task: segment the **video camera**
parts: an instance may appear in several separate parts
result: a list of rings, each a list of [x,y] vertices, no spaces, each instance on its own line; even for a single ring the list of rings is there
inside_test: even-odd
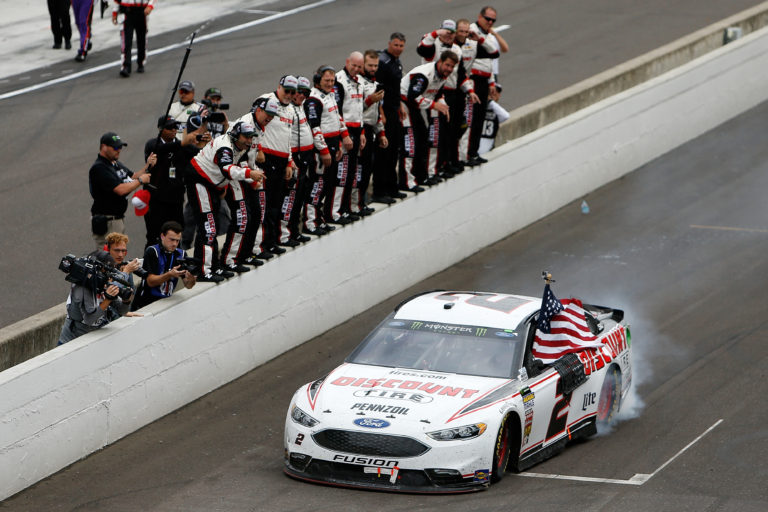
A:
[[[206,107],[209,112],[208,116],[203,117],[203,121],[209,121],[213,123],[223,123],[226,121],[226,117],[224,113],[219,111],[228,110],[230,106],[228,103],[221,103],[217,105],[213,103],[209,98],[200,99],[200,103]]]
[[[102,292],[111,284],[115,284],[119,288],[118,296],[124,300],[129,300],[133,292],[131,284],[125,280],[120,272],[111,266],[99,260],[94,256],[76,257],[72,254],[68,254],[62,258],[58,268],[66,274],[65,280],[75,284],[84,286],[89,289],[96,292]]]
[[[191,274],[196,275],[199,271],[202,263],[200,259],[191,257],[186,257],[178,260],[177,261],[179,265],[179,270],[186,271]]]

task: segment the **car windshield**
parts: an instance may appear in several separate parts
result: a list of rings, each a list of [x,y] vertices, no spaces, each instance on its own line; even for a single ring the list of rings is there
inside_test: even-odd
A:
[[[346,360],[351,363],[372,365],[471,375],[506,378],[516,376],[521,363],[525,337],[515,330],[437,323],[409,320],[399,320],[389,319],[373,331]]]

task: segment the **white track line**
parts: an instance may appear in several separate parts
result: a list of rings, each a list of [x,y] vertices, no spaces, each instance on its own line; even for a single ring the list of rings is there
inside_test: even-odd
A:
[[[768,230],[764,229],[752,228],[742,228],[738,227],[718,226],[696,225],[690,225],[691,228],[696,229],[720,230],[731,231],[749,232],[768,233]]]
[[[720,419],[663,464],[651,474],[636,474],[627,480],[587,477],[566,475],[532,473],[528,472],[516,474],[517,476],[526,477],[567,480],[571,480],[598,483],[603,483],[641,486],[655,476],[692,446],[700,440],[721,423],[724,419]]]
[[[197,38],[195,42],[200,42],[215,38],[266,23],[324,5],[335,2],[337,0],[321,0],[316,2],[283,12],[271,15],[261,19],[232,27]],[[35,85],[1,94],[0,95],[0,100],[3,100],[38,90],[105,70],[113,67],[120,66],[120,59],[112,62],[91,68],[59,78],[40,83]],[[159,49],[153,50],[148,52],[148,56],[152,56],[167,52],[182,47],[187,46],[187,41],[176,43]]]

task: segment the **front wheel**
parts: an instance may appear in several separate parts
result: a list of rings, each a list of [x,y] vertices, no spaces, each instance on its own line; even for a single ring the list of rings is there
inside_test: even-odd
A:
[[[616,366],[614,364],[608,368],[601,390],[600,397],[598,404],[597,419],[598,425],[603,427],[610,426],[619,410],[621,389],[621,374]]]
[[[502,479],[506,470],[510,457],[511,443],[512,437],[507,416],[505,417],[497,435],[494,451],[491,479],[491,483],[496,483]]]

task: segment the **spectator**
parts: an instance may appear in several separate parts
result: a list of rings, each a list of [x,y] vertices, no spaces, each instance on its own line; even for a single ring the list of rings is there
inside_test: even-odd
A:
[[[202,104],[195,101],[195,84],[189,80],[184,80],[179,85],[177,91],[180,99],[172,104],[168,114],[184,126],[190,117],[196,115],[205,109]],[[181,140],[182,134],[177,132],[177,139]]]
[[[488,106],[485,117],[485,121],[479,146],[479,154],[483,154],[492,150],[495,145],[495,140],[498,133],[499,125],[509,119],[510,115],[505,109],[498,104],[502,90],[501,84],[496,83],[494,88],[489,93],[489,99]]]
[[[407,73],[401,81],[401,94],[403,98],[401,112],[403,131],[403,155],[400,168],[401,180],[400,189],[417,193],[425,190],[419,185],[427,183],[426,166],[429,111],[434,110],[447,117],[449,113],[449,107],[444,101],[436,99],[443,85],[459,61],[459,57],[451,51],[444,51],[436,63],[429,63],[418,66]]]
[[[493,63],[496,58],[486,57],[482,58],[478,55],[472,63],[471,76],[475,86],[475,91],[480,101],[473,105],[472,118],[469,137],[468,158],[467,162],[469,166],[479,165],[488,161],[478,155],[479,143],[488,101],[488,94],[495,84]],[[508,51],[508,44],[491,28],[497,20],[497,12],[493,7],[487,6],[482,8],[476,22],[470,26],[470,31],[478,35],[478,39],[483,38],[488,39],[492,46],[504,52]]]
[[[374,147],[387,148],[388,142],[384,127],[381,103],[385,93],[382,86],[376,82],[376,74],[379,64],[378,52],[374,50],[367,50],[364,54],[363,72],[357,76],[363,86],[364,96],[363,127],[365,138],[367,142],[360,154],[358,162],[358,202],[355,211],[364,216],[373,213],[374,209],[368,206],[367,192],[370,182],[372,171],[374,152]]]
[[[274,255],[270,252],[254,254],[254,247],[261,244],[263,237],[263,228],[259,230],[263,225],[265,213],[266,197],[263,181],[259,182],[242,183],[247,207],[250,220],[241,249],[243,257],[239,259],[240,264],[259,266],[263,264],[263,260],[271,259]],[[252,141],[249,156],[253,158],[252,166],[257,166],[263,163],[265,159],[264,154],[260,149],[260,142],[266,126],[279,112],[279,101],[274,98],[258,98],[252,106],[251,111],[234,122],[253,124],[256,128]]]
[[[339,112],[334,93],[335,77],[336,73],[334,68],[324,65],[319,68],[313,77],[314,86],[310,93],[310,97],[303,103],[308,122],[313,131],[315,138],[315,146],[319,153],[321,165],[317,167],[316,175],[312,177],[310,195],[307,202],[304,232],[319,236],[334,230],[336,228],[326,223],[324,203],[326,199],[328,186],[334,182],[335,176],[331,175],[336,170],[336,164],[341,157],[342,153],[340,142],[342,136],[347,136],[346,128]],[[317,132],[319,132],[323,142],[319,141]]]
[[[214,138],[219,135],[226,133],[229,127],[227,115],[223,111],[228,109],[230,105],[222,103],[222,94],[220,88],[212,87],[206,90],[203,101],[201,99],[201,104],[208,109],[209,113],[207,120],[208,130]]]
[[[292,159],[296,166],[296,177],[295,184],[285,197],[281,211],[282,215],[281,221],[282,225],[280,243],[286,245],[295,245],[309,241],[310,237],[301,234],[301,219],[304,206],[309,190],[310,176],[316,171],[315,150],[316,136],[320,145],[324,148],[324,142],[320,133],[314,133],[307,121],[303,105],[311,90],[311,83],[307,77],[299,76],[297,80],[297,91],[293,98],[294,114],[294,121],[292,126],[291,143]]]
[[[74,15],[75,23],[78,29],[80,38],[80,42],[77,54],[74,60],[77,62],[84,62],[87,56],[87,52],[91,50],[92,46],[91,39],[91,23],[93,14],[94,0],[72,0],[72,7]]]
[[[235,267],[237,272],[244,272],[249,270],[236,261],[226,261],[234,254],[238,254],[250,221],[240,182],[247,179],[257,182],[264,178],[264,173],[260,170],[249,166],[248,162],[254,157],[248,156],[256,129],[252,123],[237,122],[229,133],[218,137],[204,147],[190,162],[196,173],[189,172],[190,181],[187,187],[188,198],[193,208],[197,227],[197,234],[195,242],[195,257],[201,260],[200,281],[219,282],[234,275],[233,271],[222,269],[218,260],[217,228],[214,215],[223,194],[226,198],[234,215],[227,231],[225,261]]]
[[[129,77],[131,73],[131,56],[133,33],[136,32],[137,54],[137,73],[143,73],[146,60],[146,50],[147,18],[154,7],[154,0],[114,0],[115,4],[112,14],[112,21],[114,25],[118,25],[118,11],[124,15],[121,33],[121,65],[120,76]]]
[[[108,132],[101,136],[99,155],[89,171],[89,187],[93,202],[91,209],[92,219],[92,235],[98,249],[104,245],[106,232],[117,232],[121,233],[125,231],[124,216],[128,205],[127,196],[151,180],[151,175],[147,173],[148,168],[156,164],[157,160],[156,155],[152,154],[148,157],[147,162],[143,169],[135,174],[118,160],[122,149],[126,145],[115,132]]]
[[[266,178],[265,182],[266,208],[263,225],[263,236],[259,249],[260,253],[284,254],[287,250],[279,246],[282,228],[280,222],[283,199],[287,193],[287,187],[292,184],[294,165],[292,160],[291,145],[291,134],[294,115],[291,102],[296,91],[298,82],[295,76],[285,74],[280,80],[276,91],[265,94],[259,98],[273,99],[279,102],[278,112],[266,126],[260,140],[260,150],[264,155],[264,161],[261,165],[264,171]]]
[[[162,116],[156,121],[160,136],[149,139],[145,144],[144,153],[146,159],[153,153],[157,155],[157,162],[151,169],[152,173],[150,183],[153,188],[148,193],[150,198],[148,204],[149,208],[144,215],[146,230],[146,241],[145,248],[158,242],[161,226],[167,221],[175,221],[183,225],[184,221],[183,209],[185,194],[183,174],[186,165],[191,157],[185,159],[182,147],[195,143],[195,135],[187,135],[180,143],[176,136],[178,129],[178,123],[172,116]]]
[[[407,195],[398,190],[398,174],[397,169],[402,138],[402,130],[399,116],[400,108],[400,84],[403,74],[402,64],[399,58],[405,48],[406,38],[401,32],[395,32],[390,35],[387,49],[379,51],[379,64],[376,73],[376,80],[381,84],[384,91],[384,97],[382,103],[382,109],[385,132],[390,143],[385,147],[378,148],[375,153],[373,167],[373,186],[372,201],[391,205],[397,199],[404,199]]]
[[[459,170],[456,164],[458,139],[456,123],[463,113],[463,107],[460,111],[459,103],[463,106],[464,102],[458,100],[467,94],[473,103],[479,101],[472,88],[472,81],[467,78],[467,74],[461,62],[454,69],[444,85],[442,91],[442,98],[449,106],[449,115],[440,117],[436,110],[430,110],[429,148],[427,155],[427,184],[433,185],[442,180],[437,171],[440,167],[442,177],[452,177]],[[417,53],[422,57],[422,64],[434,61],[436,57],[446,51],[450,51],[461,57],[461,47],[455,43],[456,23],[449,19],[443,21],[441,27],[424,36],[417,49]],[[463,93],[456,89],[461,86]]]
[[[71,4],[71,0],[47,0],[51,23],[51,30],[54,38],[53,49],[61,49],[63,39],[65,49],[71,49],[71,38],[72,32],[69,12]]]
[[[94,259],[106,266],[117,268],[123,265],[123,271],[116,271],[119,282],[113,278],[102,289],[98,289],[96,279],[83,284],[73,284],[66,304],[67,314],[57,345],[62,345],[83,334],[100,328],[121,316],[135,316],[129,313],[130,304],[134,294],[130,273],[139,268],[138,259],[126,264],[123,263],[127,252],[128,237],[120,233],[110,233],[106,238],[108,251],[98,250],[90,254]],[[121,287],[128,290],[127,295],[119,293]]]
[[[161,226],[160,243],[147,247],[145,251],[142,265],[146,273],[138,289],[136,297],[131,306],[132,312],[158,300],[172,296],[180,278],[184,288],[192,288],[196,283],[196,278],[190,271],[181,269],[181,263],[185,257],[184,252],[178,247],[181,240],[182,227],[178,222],[168,221]]]
[[[476,58],[489,58],[496,59],[499,55],[499,51],[491,44],[491,40],[480,35],[476,32],[470,30],[470,22],[466,19],[461,19],[457,21],[456,41],[461,47],[462,64],[465,72],[470,73]],[[463,166],[469,159],[468,155],[469,149],[470,127],[475,104],[471,103],[467,106],[465,102],[469,99],[464,95],[459,95],[456,107],[461,114],[459,119],[455,119],[458,139],[458,149],[456,157],[457,161],[453,172],[459,172],[463,170]]]
[[[357,174],[357,160],[359,152],[365,145],[365,139],[362,131],[363,109],[363,87],[356,76],[362,71],[363,63],[363,55],[356,51],[351,53],[345,62],[345,67],[336,74],[334,89],[335,97],[340,114],[345,124],[348,137],[342,137],[343,153],[337,167],[335,187],[329,187],[330,199],[326,205],[327,221],[343,225],[359,219],[359,215],[352,212],[352,192],[357,190],[356,178]]]

